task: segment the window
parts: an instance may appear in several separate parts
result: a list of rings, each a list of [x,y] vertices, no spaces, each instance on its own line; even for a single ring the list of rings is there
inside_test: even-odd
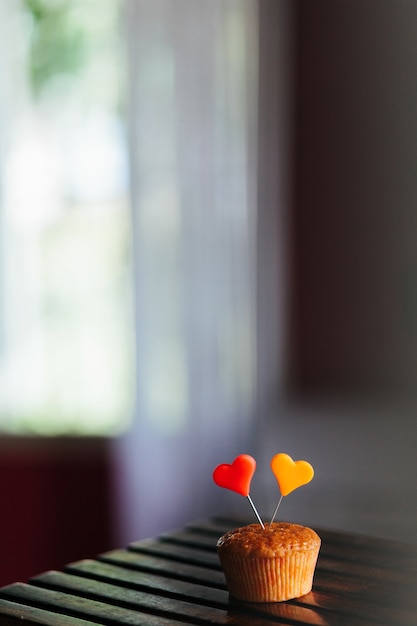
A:
[[[124,40],[121,32],[121,0],[0,0],[0,31],[2,43],[0,78],[3,86],[0,104],[0,427],[3,432],[51,434],[110,434],[118,432],[129,418],[133,386],[133,334],[132,329],[130,215],[128,199],[128,167],[124,117],[126,80]]]

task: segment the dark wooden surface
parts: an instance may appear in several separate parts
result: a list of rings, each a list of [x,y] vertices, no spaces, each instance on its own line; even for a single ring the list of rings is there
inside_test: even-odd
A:
[[[0,624],[12,626],[19,624],[58,626],[119,625],[173,626],[181,624],[203,624],[249,626],[266,626],[270,624],[339,626],[417,625],[417,546],[319,529],[315,529],[323,539],[312,592],[302,598],[282,603],[262,604],[240,603],[229,598],[215,548],[218,537],[226,531],[244,522],[215,518],[192,524],[181,530],[164,534],[155,539],[137,542],[126,548],[105,553],[92,560],[85,560],[68,565],[63,571],[50,571],[33,578],[27,583],[15,583],[0,589]]]

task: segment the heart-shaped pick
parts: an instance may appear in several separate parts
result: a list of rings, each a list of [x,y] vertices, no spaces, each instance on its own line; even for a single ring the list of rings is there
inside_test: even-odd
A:
[[[280,490],[282,496],[286,496],[294,490],[310,482],[314,475],[314,470],[310,463],[302,460],[294,461],[288,454],[280,453],[271,458],[271,469],[278,483]]]
[[[216,467],[213,473],[213,481],[219,486],[236,492],[244,496],[249,496],[251,480],[256,469],[256,462],[254,458],[246,454],[241,454],[235,458],[232,464],[221,464]]]

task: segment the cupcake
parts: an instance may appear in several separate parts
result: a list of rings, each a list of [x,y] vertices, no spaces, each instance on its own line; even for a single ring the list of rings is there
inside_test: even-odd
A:
[[[320,537],[311,528],[291,523],[279,522],[263,527],[258,524],[251,524],[231,530],[218,539],[217,546],[218,554],[225,576],[228,589],[231,596],[237,599],[250,602],[276,602],[300,597],[311,591],[316,564],[321,543]]]
[[[278,602],[303,596],[311,591],[314,573],[321,543],[319,536],[312,529],[300,525],[282,522],[273,523],[282,499],[296,489],[310,482],[315,474],[313,468],[306,460],[294,461],[288,454],[278,453],[271,459],[271,468],[280,488],[280,497],[269,525],[265,526],[250,496],[250,483],[256,469],[256,460],[248,454],[241,454],[230,464],[217,465],[213,473],[213,480],[218,486],[232,490],[247,498],[260,524],[252,524],[229,531],[218,540],[217,549],[230,595],[237,599],[252,602]]]

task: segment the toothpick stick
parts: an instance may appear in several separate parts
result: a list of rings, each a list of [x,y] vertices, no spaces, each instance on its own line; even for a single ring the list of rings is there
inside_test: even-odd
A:
[[[249,494],[248,493],[247,498],[262,528],[263,529],[265,529],[265,527],[254,504]]]
[[[277,513],[279,507],[283,498],[283,495],[281,495],[279,500],[277,504],[274,512],[270,522],[270,526],[271,526],[274,520]]]

